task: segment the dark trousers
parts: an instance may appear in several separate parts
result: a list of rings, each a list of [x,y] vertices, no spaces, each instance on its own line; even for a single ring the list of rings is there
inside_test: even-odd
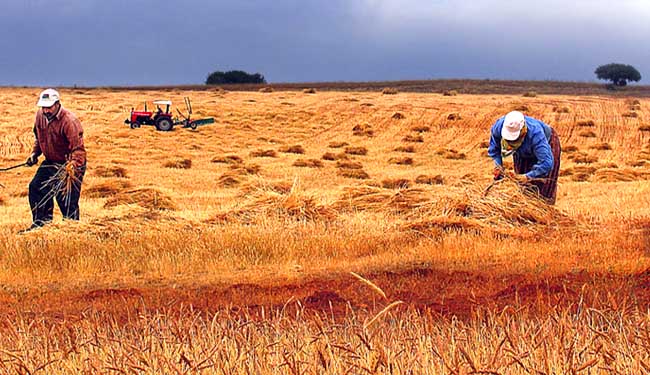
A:
[[[86,167],[84,166],[78,170],[70,191],[57,191],[55,181],[48,182],[62,167],[63,163],[56,163],[45,160],[39,167],[34,177],[29,185],[29,199],[33,220],[33,224],[40,226],[44,225],[52,221],[53,217],[54,200],[56,200],[64,219],[79,220],[79,200],[82,182]]]
[[[555,130],[553,129],[551,134],[550,145],[554,160],[554,166],[548,175],[541,179],[531,181],[529,186],[534,193],[536,193],[548,203],[552,205],[556,203],[556,197],[561,155],[561,147],[559,138]],[[524,174],[530,171],[537,162],[537,159],[519,158],[516,152],[513,156],[514,168],[516,173],[520,174]]]

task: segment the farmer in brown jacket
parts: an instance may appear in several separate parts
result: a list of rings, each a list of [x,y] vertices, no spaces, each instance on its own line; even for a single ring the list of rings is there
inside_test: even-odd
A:
[[[40,95],[37,105],[40,109],[36,115],[34,127],[35,141],[32,153],[25,162],[29,167],[38,163],[38,158],[41,154],[46,158],[39,167],[29,186],[29,201],[32,213],[33,223],[26,231],[41,227],[53,220],[54,199],[56,199],[64,219],[79,220],[79,199],[82,182],[86,167],[86,153],[83,140],[83,131],[81,123],[72,113],[61,106],[59,93],[53,89],[46,89]],[[67,176],[71,184],[61,184],[60,181]],[[61,169],[67,167],[66,172]]]

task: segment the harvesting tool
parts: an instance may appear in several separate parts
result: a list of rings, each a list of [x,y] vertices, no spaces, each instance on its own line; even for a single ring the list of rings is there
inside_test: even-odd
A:
[[[210,124],[215,122],[214,118],[195,119],[191,119],[192,111],[191,103],[189,98],[185,97],[184,99],[187,110],[187,116],[177,109],[178,112],[182,119],[172,117],[171,107],[172,103],[170,100],[158,100],[153,102],[156,106],[156,112],[148,111],[146,102],[144,102],[144,111],[136,111],[133,107],[130,113],[130,117],[124,121],[127,124],[133,129],[139,128],[143,125],[154,125],[158,131],[171,131],[175,125],[179,125],[185,128],[195,129],[199,126]],[[164,110],[160,107],[163,106]]]

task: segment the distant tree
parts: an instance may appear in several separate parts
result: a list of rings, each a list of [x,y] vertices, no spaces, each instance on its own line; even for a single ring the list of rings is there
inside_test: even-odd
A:
[[[612,63],[600,66],[594,71],[598,79],[611,81],[614,86],[626,86],[629,81],[637,82],[641,80],[641,75],[637,69],[630,65],[615,63]]]
[[[237,70],[224,72],[218,71],[209,74],[206,80],[206,84],[210,85],[219,84],[246,84],[253,83],[262,84],[266,83],[264,76],[258,73],[252,74],[243,71]]]

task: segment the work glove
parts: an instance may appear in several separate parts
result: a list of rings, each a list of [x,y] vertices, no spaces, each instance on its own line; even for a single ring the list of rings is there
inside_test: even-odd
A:
[[[36,154],[32,153],[27,159],[26,161],[26,165],[31,167],[32,166],[38,163],[38,157]]]

